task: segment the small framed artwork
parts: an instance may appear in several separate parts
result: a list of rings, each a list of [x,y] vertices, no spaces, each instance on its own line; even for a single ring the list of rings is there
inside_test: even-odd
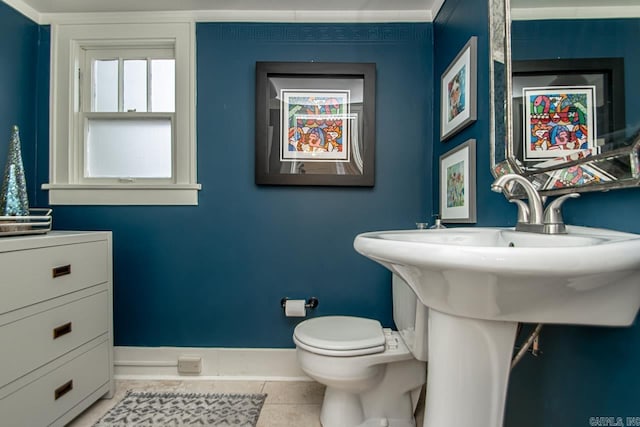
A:
[[[442,75],[441,80],[441,125],[440,140],[444,141],[457,133],[475,121],[477,117],[476,107],[477,103],[477,36],[472,36]]]
[[[456,223],[476,223],[476,144],[475,139],[471,139],[440,156],[440,214],[443,222]]]
[[[596,86],[554,86],[548,87],[523,88],[524,116],[523,130],[525,130],[523,151],[525,161],[564,157],[579,156],[583,153],[597,154],[595,109],[596,101]]]
[[[374,186],[375,135],[375,63],[310,63],[288,62],[256,62],[256,100],[255,183],[262,185]]]

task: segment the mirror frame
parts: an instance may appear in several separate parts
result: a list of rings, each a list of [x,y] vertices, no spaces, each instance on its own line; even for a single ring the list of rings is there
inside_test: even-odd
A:
[[[516,173],[525,177],[544,195],[557,195],[578,192],[601,191],[634,187],[640,184],[640,137],[638,133],[626,141],[627,145],[602,153],[585,158],[564,163],[560,165],[526,172],[515,155],[513,134],[512,69],[511,46],[511,9],[509,0],[489,0],[490,78],[490,147],[491,171],[494,177],[509,173]],[[592,167],[600,162],[613,161],[617,159],[624,159],[625,169],[611,181],[561,187],[548,189],[544,188],[551,179],[559,174],[568,173],[572,170]],[[501,37],[501,31],[504,35],[504,78],[496,74],[496,66],[494,62],[500,55],[496,52],[501,48],[495,40]],[[526,196],[519,186],[515,187],[505,195],[510,198],[521,198]],[[496,89],[502,80],[504,90],[500,91]],[[504,15],[504,23],[495,22]],[[504,100],[498,95],[504,92]],[[503,24],[505,30],[501,29],[499,24]],[[504,146],[499,140],[504,138]],[[501,111],[505,112],[503,117]]]
[[[508,110],[513,107],[508,101],[511,97],[512,87],[507,76],[511,76],[510,45],[510,3],[506,0],[488,0],[489,6],[489,42],[490,90],[490,165],[492,174],[497,177],[506,173],[512,172],[510,162],[508,161],[510,149],[509,138],[512,132],[512,122],[506,118],[513,116]],[[498,64],[502,64],[502,76],[497,71]]]

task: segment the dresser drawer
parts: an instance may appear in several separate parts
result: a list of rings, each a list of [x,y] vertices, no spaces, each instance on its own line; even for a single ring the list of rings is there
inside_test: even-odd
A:
[[[107,240],[83,243],[8,252],[0,255],[0,270],[2,274],[0,278],[0,314],[98,284],[109,280],[108,263],[109,250]]]
[[[8,324],[0,328],[0,343],[2,343],[2,364],[0,364],[0,384],[6,384],[97,337],[109,330],[108,319],[109,295],[107,291],[98,293],[19,320]]]
[[[109,347],[107,341],[97,346],[13,393],[0,400],[1,425],[16,427],[24,427],[47,426],[64,414],[109,380],[108,355]]]

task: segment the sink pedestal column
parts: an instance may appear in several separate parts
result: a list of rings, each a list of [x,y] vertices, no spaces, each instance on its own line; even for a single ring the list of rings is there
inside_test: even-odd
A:
[[[424,427],[461,426],[488,427],[502,427],[507,386],[517,325],[517,322],[488,321],[454,316],[430,309],[429,313],[428,352],[428,369]]]

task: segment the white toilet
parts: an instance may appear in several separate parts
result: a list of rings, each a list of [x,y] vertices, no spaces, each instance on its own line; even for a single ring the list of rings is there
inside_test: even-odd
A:
[[[398,331],[383,328],[377,320],[345,316],[328,316],[313,318],[302,322],[295,328],[293,337],[300,367],[307,375],[327,386],[321,410],[321,422],[323,427],[415,427],[414,412],[421,389],[426,379],[427,342],[426,333],[427,329],[428,309],[418,301],[412,290],[399,278],[394,275],[392,284],[393,302],[393,315]]]

